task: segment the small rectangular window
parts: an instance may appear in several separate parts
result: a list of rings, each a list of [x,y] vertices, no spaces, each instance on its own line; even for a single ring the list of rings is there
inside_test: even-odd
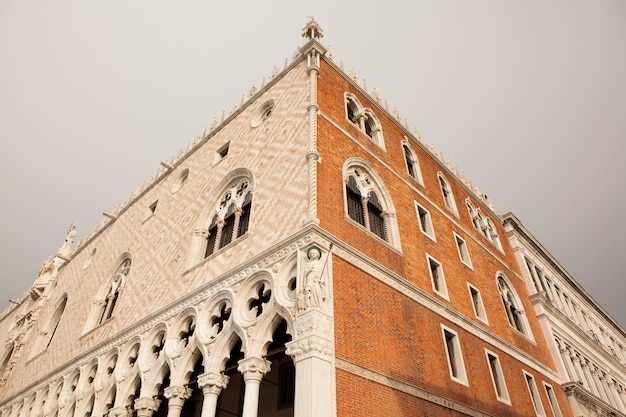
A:
[[[415,204],[419,225],[421,232],[433,240],[436,241],[431,217],[429,211],[427,210],[416,202]]]
[[[450,375],[451,379],[464,385],[468,385],[467,377],[464,364],[463,356],[462,356],[460,344],[458,336],[456,332],[442,325],[444,343],[447,355],[447,360],[449,367]]]
[[[536,415],[541,417],[545,417],[545,413],[536,385],[535,381],[533,376],[524,371],[525,378],[529,392],[530,397],[534,407]]]
[[[441,296],[447,300],[449,300],[445,279],[442,267],[440,263],[433,258],[427,255],[427,262],[431,278],[432,285],[434,292]]]
[[[480,293],[478,289],[468,283],[468,286],[472,303],[475,315],[477,318],[486,323],[487,323],[487,319],[484,307]]]
[[[487,359],[497,399],[502,402],[510,404],[508,392],[502,371],[498,356],[492,352],[486,351]]]
[[[221,160],[222,159],[228,155],[229,149],[229,142],[228,142],[217,151],[220,156]]]
[[[472,268],[472,265],[467,247],[465,240],[455,233],[454,234],[455,240],[457,247],[457,248],[461,262],[463,263],[470,268]]]
[[[551,386],[548,384],[544,382],[543,384],[547,395],[549,404],[553,414],[556,417],[562,417],[556,396]]]

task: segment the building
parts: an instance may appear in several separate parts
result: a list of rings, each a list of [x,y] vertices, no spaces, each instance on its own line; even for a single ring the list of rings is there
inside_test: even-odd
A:
[[[544,338],[540,321],[533,313],[529,292],[502,223],[485,196],[476,189],[388,111],[375,92],[368,93],[355,74],[342,71],[322,42],[322,29],[312,19],[303,30],[303,44],[294,59],[259,89],[251,89],[248,99],[171,161],[163,161],[159,174],[113,212],[106,212],[102,225],[74,246],[72,228],[58,254],[43,267],[32,288],[0,317],[0,334],[5,342],[0,353],[0,417],[142,416],[300,416],[573,416],[551,348]]]
[[[563,386],[576,416],[626,416],[626,332],[584,289],[535,238],[512,213],[503,216],[506,232],[518,259],[535,311],[559,372],[562,376]]]

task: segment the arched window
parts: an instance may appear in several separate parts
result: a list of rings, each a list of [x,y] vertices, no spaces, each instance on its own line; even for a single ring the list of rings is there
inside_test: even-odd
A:
[[[508,281],[503,275],[499,274],[497,277],[497,284],[500,295],[506,314],[508,320],[511,327],[523,334],[529,336],[526,319],[521,304],[520,300],[515,291]]]
[[[495,227],[491,220],[483,215],[479,209],[474,208],[469,199],[467,199],[466,203],[473,226],[478,231],[493,244],[499,249],[502,250],[501,243]]]
[[[438,177],[445,205],[447,209],[456,214],[457,213],[457,209],[453,194],[450,186],[446,179],[444,178],[442,173],[438,173]]]
[[[357,105],[356,99],[350,96],[346,96],[346,115],[348,120],[360,127],[359,120],[361,111],[358,104]]]
[[[120,293],[123,289],[126,283],[127,277],[130,271],[131,265],[131,258],[124,258],[121,262],[108,285],[108,290],[104,298],[101,302],[101,309],[97,324],[99,324],[113,317],[114,310],[118,300]]]
[[[371,174],[367,170],[364,165],[352,165],[345,171],[344,175],[346,206],[345,206],[348,217],[366,229],[380,238],[396,246],[399,244],[396,231],[397,227],[393,219],[395,218],[389,197],[378,180]]]
[[[57,303],[57,305],[54,312],[47,323],[45,327],[40,329],[39,337],[35,343],[32,352],[34,356],[44,351],[49,347],[58,328],[59,324],[67,303],[67,294],[64,294]]]
[[[15,342],[10,342],[5,350],[4,354],[0,358],[0,386],[5,385],[8,379],[9,374],[12,368],[10,365],[14,350]]]
[[[384,146],[382,135],[382,131],[380,122],[371,109],[363,107],[355,96],[350,93],[345,93],[345,102],[346,118],[355,125],[372,140],[381,147]]]
[[[249,225],[252,201],[252,188],[248,178],[240,178],[232,183],[223,194],[213,214],[211,223],[208,228],[208,234],[206,240],[205,258],[209,256],[247,233]]]
[[[409,145],[407,141],[404,141],[402,145],[405,162],[408,174],[411,177],[418,181],[421,184],[423,184],[419,163],[416,156],[414,152]]]

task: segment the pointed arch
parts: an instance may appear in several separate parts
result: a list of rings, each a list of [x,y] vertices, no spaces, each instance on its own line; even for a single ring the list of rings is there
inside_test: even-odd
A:
[[[33,357],[43,352],[49,347],[57,330],[66,306],[68,297],[66,292],[59,299],[56,304],[55,310],[44,328],[40,329],[38,337],[33,347],[32,356]]]
[[[525,314],[521,300],[508,278],[501,271],[496,276],[496,282],[506,316],[510,326],[519,332],[530,338],[532,337],[529,324]]]
[[[444,202],[446,208],[453,213],[458,215],[458,212],[453,192],[451,187],[448,181],[445,177],[442,172],[438,172],[437,174]]]
[[[343,175],[344,185],[344,204],[345,216],[397,249],[401,249],[394,205],[387,189],[379,178],[365,161],[355,158],[351,158],[344,163]]]
[[[208,202],[202,210],[196,223],[190,254],[189,266],[193,267],[204,259],[211,256],[247,234],[250,224],[253,199],[254,181],[252,174],[248,169],[238,168],[227,175],[214,190]]]
[[[408,175],[422,185],[424,184],[419,162],[416,154],[414,150],[406,138],[401,142],[406,167]]]

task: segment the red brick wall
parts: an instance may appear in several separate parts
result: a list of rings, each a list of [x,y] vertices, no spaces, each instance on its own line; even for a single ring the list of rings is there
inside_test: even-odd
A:
[[[402,128],[326,62],[322,62],[318,86],[320,113],[318,120],[318,148],[323,161],[318,166],[318,214],[321,226],[340,239],[508,342],[555,369],[536,317],[529,313],[528,318],[535,341],[530,340],[513,330],[509,324],[496,285],[496,274],[501,271],[507,276],[520,297],[525,311],[534,312],[512,251],[497,217],[459,181],[415,141],[409,141],[418,158],[424,184],[420,185],[407,174],[401,142],[408,137]],[[448,323],[436,314],[349,265],[336,261],[334,267],[336,346],[338,357],[403,381],[420,386],[469,405],[474,404],[497,415],[513,415],[511,407],[496,401],[484,351],[485,347],[499,355],[515,410],[522,415],[534,415],[523,376],[521,364],[459,328]],[[342,169],[346,160],[354,157],[367,161],[391,195],[400,232],[401,254],[358,225],[345,218]],[[385,149],[381,148],[346,118],[344,92],[353,93],[363,106],[372,109],[382,125]],[[441,322],[459,333],[470,383],[469,388],[450,380],[441,332]],[[473,227],[465,202],[468,197],[495,225],[503,248],[502,252]],[[447,301],[433,291],[426,259],[426,252],[442,264],[449,296]],[[420,232],[414,200],[430,211],[435,231],[436,243]],[[450,213],[445,207],[437,175],[438,171],[443,173],[454,194],[458,215]],[[475,318],[467,282],[480,290],[489,325]],[[338,409],[352,415],[350,402],[356,391],[348,386],[344,392],[340,388],[345,379],[356,378],[347,374],[338,379]],[[473,269],[460,262],[453,231],[466,241]],[[547,381],[556,389],[564,415],[567,401],[553,381]],[[535,375],[542,398],[546,401],[540,375]],[[373,401],[368,412],[376,415],[377,402]],[[402,395],[395,393],[391,397],[396,400]],[[404,415],[400,412],[380,415]],[[433,415],[446,415],[433,410]]]

